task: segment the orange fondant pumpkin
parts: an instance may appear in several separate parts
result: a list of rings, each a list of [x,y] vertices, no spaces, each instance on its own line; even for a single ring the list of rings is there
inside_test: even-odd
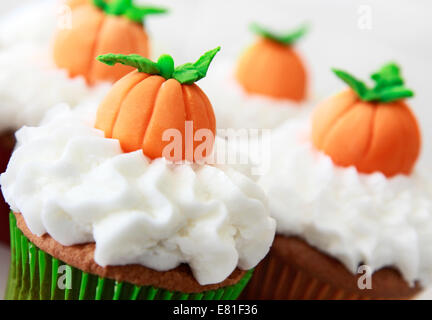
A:
[[[245,91],[250,93],[263,95],[278,99],[287,99],[299,102],[306,98],[307,90],[307,73],[302,60],[293,47],[293,43],[301,37],[305,32],[305,28],[300,29],[293,33],[282,36],[276,35],[258,26],[254,25],[254,30],[262,37],[244,53],[239,60],[236,72],[236,78]]]
[[[133,6],[131,0],[115,0],[109,1],[99,0],[91,3],[75,6],[72,12],[72,29],[65,28],[58,31],[54,44],[54,61],[59,68],[66,69],[70,77],[83,76],[89,84],[104,81],[114,82],[133,70],[131,67],[118,65],[112,69],[94,59],[99,55],[109,53],[149,55],[148,37],[143,27],[142,22],[143,17],[150,13],[162,13],[164,9],[146,8],[138,8]]]
[[[421,144],[420,130],[416,119],[407,104],[401,99],[413,95],[412,91],[403,87],[403,81],[399,74],[399,68],[394,64],[388,64],[372,76],[377,83],[373,89],[368,89],[366,85],[343,71],[335,70],[336,74],[353,88],[347,90],[332,97],[320,105],[314,113],[312,121],[312,141],[315,147],[331,157],[334,163],[342,167],[355,166],[359,172],[366,173],[380,172],[389,177],[399,174],[410,174],[419,155]]]
[[[207,95],[194,83],[206,75],[209,65],[219,48],[206,53],[194,64],[189,63],[174,69],[174,63],[171,57],[167,55],[161,56],[157,63],[136,55],[127,56],[121,55],[107,55],[97,58],[110,65],[121,63],[138,68],[138,71],[134,71],[117,82],[98,109],[95,127],[104,131],[107,138],[119,139],[122,148],[126,153],[142,149],[145,155],[152,159],[164,156],[174,161],[186,160],[191,161],[199,161],[206,157],[212,149],[216,126],[214,111]],[[211,134],[211,141],[206,141],[209,147],[200,155],[195,154],[199,141],[193,141],[193,153],[188,155],[185,149],[187,142],[182,141],[181,152],[167,157],[163,150],[171,141],[163,141],[164,131],[171,129],[176,129],[184,139],[186,121],[193,121],[193,135],[201,129],[207,129]]]

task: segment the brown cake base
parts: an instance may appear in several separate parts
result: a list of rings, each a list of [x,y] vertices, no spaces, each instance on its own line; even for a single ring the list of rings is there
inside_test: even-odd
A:
[[[314,248],[301,239],[296,237],[276,236],[273,246],[269,255],[255,270],[254,276],[240,298],[240,299],[307,300],[325,299],[336,300],[353,299],[357,300],[368,299],[410,299],[420,292],[421,288],[418,284],[411,288],[402,277],[399,272],[392,268],[384,268],[375,272],[372,276],[372,289],[366,289],[360,290],[358,286],[358,280],[361,275],[354,275],[340,262]]]
[[[11,131],[0,134],[0,173],[5,172],[6,168],[15,145],[15,140],[14,133]],[[9,234],[9,206],[5,201],[1,192],[0,193],[0,242],[8,244],[10,239]]]
[[[121,282],[127,282],[135,285],[144,286],[153,286],[158,288],[186,293],[199,293],[237,284],[247,272],[237,269],[223,282],[216,284],[201,286],[195,279],[190,268],[186,265],[181,265],[171,271],[161,272],[150,269],[140,265],[115,266],[101,267],[94,260],[95,243],[91,243],[82,245],[64,246],[59,243],[47,234],[39,237],[31,233],[26,224],[22,215],[15,213],[18,227],[28,239],[40,249],[54,257],[68,264],[85,272]]]

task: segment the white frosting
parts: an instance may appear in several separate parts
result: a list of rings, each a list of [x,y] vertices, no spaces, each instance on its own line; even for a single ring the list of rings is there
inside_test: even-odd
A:
[[[48,48],[41,47],[28,43],[13,46],[7,49],[0,50],[0,92],[0,130],[17,129],[24,125],[38,125],[49,108],[58,103],[65,102],[72,106],[84,101],[93,101],[97,103],[103,99],[110,87],[108,84],[102,84],[92,87],[88,87],[83,77],[69,78],[64,70],[57,69],[53,63]]]
[[[66,103],[73,107],[81,102],[88,101],[100,102],[109,90],[110,84],[102,84],[92,87],[88,87],[83,77],[69,78],[66,71],[56,68],[52,58],[52,41],[57,21],[57,16],[61,1],[55,1],[49,0],[26,5],[14,11],[3,20],[0,26],[0,131],[17,129],[24,125],[37,125],[41,120],[49,108],[58,103]]]
[[[41,127],[25,127],[16,132],[18,143],[6,171],[0,178],[3,194],[13,210],[22,213],[28,227],[36,236],[48,233],[64,246],[96,241],[95,261],[102,266],[113,265],[140,264],[161,271],[172,269],[182,263],[189,264],[198,282],[203,285],[223,281],[237,266],[242,269],[251,269],[266,255],[273,240],[276,222],[270,217],[266,198],[263,192],[251,178],[228,166],[221,166],[181,164],[173,165],[161,159],[150,162],[141,151],[126,154],[121,151],[118,140],[104,138],[102,132],[93,128],[95,108],[85,108],[72,111],[67,107],[61,106],[51,111]]]
[[[62,8],[64,1],[60,0],[32,0],[31,2],[24,5],[21,4],[7,14],[1,17],[0,26],[0,49],[9,47],[21,43],[28,42],[40,45],[43,44],[49,44],[52,39],[54,31],[59,23],[66,21],[59,19],[63,16],[66,17]]]
[[[279,100],[260,95],[252,95],[245,92],[234,78],[235,65],[218,57],[212,64],[211,75],[199,83],[210,99],[214,108],[217,120],[218,128],[223,129],[229,128],[240,129],[244,128],[263,129],[270,129],[275,128],[289,119],[305,116],[310,110],[313,105],[312,101],[299,104],[286,100]]]
[[[260,184],[268,194],[272,216],[277,220],[277,232],[286,235],[298,235],[314,246],[326,253],[339,259],[351,272],[357,273],[358,264],[363,263],[375,270],[388,266],[396,267],[410,284],[417,279],[425,286],[432,282],[432,172],[418,167],[409,177],[400,175],[390,179],[379,173],[367,175],[358,173],[354,167],[344,168],[335,166],[330,158],[314,149],[308,139],[309,125],[307,121],[296,121],[281,127],[274,133],[272,143],[272,161],[271,170],[260,179]]]

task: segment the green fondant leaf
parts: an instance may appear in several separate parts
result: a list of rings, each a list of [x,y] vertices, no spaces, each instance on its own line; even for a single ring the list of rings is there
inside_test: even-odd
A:
[[[158,64],[146,58],[136,54],[127,55],[117,54],[107,54],[103,55],[97,56],[97,60],[108,65],[112,66],[118,63],[136,68],[141,72],[151,74],[160,74],[160,70]]]
[[[194,64],[194,65],[199,71],[203,78],[204,77],[205,77],[212,61],[216,55],[221,49],[220,45],[219,47],[216,48],[207,52],[200,57]]]
[[[93,0],[93,4],[97,7],[103,10],[105,10],[107,6],[107,4],[106,0]]]
[[[141,72],[155,75],[159,75],[167,79],[173,78],[182,84],[192,84],[206,76],[209,66],[216,54],[220,51],[220,46],[207,52],[203,55],[194,63],[187,63],[176,68],[174,68],[174,59],[169,55],[165,54],[160,56],[156,63],[146,58],[136,54],[127,55],[117,54],[107,54],[98,56],[97,60],[108,65],[113,66],[118,63],[136,68]]]
[[[383,89],[380,93],[380,101],[383,102],[390,102],[405,98],[411,97],[415,96],[413,91],[402,86],[396,86],[394,87],[389,87],[385,89]]]
[[[176,68],[173,74],[173,78],[175,79],[182,84],[191,84],[199,80],[200,78],[200,74],[198,70],[193,64],[189,63]]]
[[[117,15],[121,15],[125,13],[125,11],[133,5],[133,1],[131,0],[114,0],[110,1],[105,11],[106,11],[107,14]]]
[[[355,78],[355,77],[344,71],[336,69],[333,68],[332,70],[336,75],[338,77],[343,81],[350,87],[361,97],[363,97],[369,89],[367,87],[363,82]]]
[[[107,0],[93,0],[94,5],[99,8],[103,10],[107,14],[119,16],[123,16],[134,22],[139,23],[143,23],[144,18],[148,15],[155,14],[159,14],[166,13],[167,9],[162,8],[158,7],[144,6],[135,6],[132,0],[113,0],[108,3]]]
[[[203,55],[194,63],[187,63],[176,68],[173,74],[173,78],[174,78],[178,81],[183,84],[191,84],[205,77],[207,73],[209,67],[216,54],[221,50],[220,46],[214,49],[207,52]]]
[[[371,77],[376,83],[376,88],[385,88],[389,86],[392,86],[403,85],[404,82],[400,74],[400,70],[398,66],[397,65],[393,63],[389,63],[381,68],[378,72],[374,73]]]
[[[126,17],[132,21],[139,23],[142,23],[145,18],[147,15],[158,14],[162,14],[167,12],[167,9],[154,7],[132,7],[127,10],[126,11],[124,15]]]
[[[305,35],[308,31],[307,25],[303,25],[295,30],[287,33],[277,33],[266,28],[254,22],[251,26],[251,30],[255,33],[263,37],[277,42],[286,45],[292,45]]]
[[[400,69],[398,65],[394,63],[388,63],[382,67],[379,71],[371,75],[372,80],[376,83],[373,88],[369,88],[365,83],[357,79],[348,73],[342,70],[332,69],[335,74],[343,81],[355,91],[361,100],[366,101],[390,102],[414,96],[414,92],[404,86],[404,81],[400,73]]]

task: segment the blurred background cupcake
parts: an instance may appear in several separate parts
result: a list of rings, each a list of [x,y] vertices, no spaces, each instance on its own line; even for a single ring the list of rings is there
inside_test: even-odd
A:
[[[257,268],[257,276],[248,288],[247,297],[267,299],[410,299],[431,284],[432,198],[431,166],[416,166],[421,148],[421,130],[407,99],[415,94],[405,85],[398,65],[391,63],[385,65],[372,75],[373,87],[345,71],[333,70],[350,88],[327,99],[313,112],[312,121],[299,120],[287,124],[274,131],[271,169],[259,180],[268,196],[272,215],[277,221],[278,236],[266,261]]]
[[[70,7],[68,2],[49,0],[45,0],[24,4],[1,20],[2,30],[0,34],[0,58],[2,71],[1,82],[1,126],[16,129],[24,125],[35,125],[42,119],[47,108],[57,103],[67,103],[73,106],[82,101],[89,100],[99,102],[109,89],[111,84],[133,69],[126,66],[118,66],[111,70],[103,64],[95,60],[98,55],[106,53],[139,54],[150,57],[150,42],[144,22],[151,15],[166,13],[165,9],[158,7],[136,7],[131,0],[99,1],[87,1],[79,5],[75,3]]]
[[[0,67],[2,71],[0,79],[0,171],[4,171],[15,142],[14,131],[25,125],[37,125],[49,108],[58,103],[67,103],[72,107],[86,100],[99,102],[108,90],[111,84],[132,70],[129,66],[118,66],[107,72],[109,67],[95,60],[96,55],[111,52],[128,54],[134,53],[150,56],[150,46],[148,36],[143,24],[148,15],[165,13],[165,9],[153,7],[136,7],[129,0],[65,2],[49,0],[26,3],[2,19],[0,29]],[[0,240],[7,242],[7,210],[1,200]]]
[[[214,83],[208,85],[209,94],[215,102],[215,110],[221,128],[225,129],[230,128],[242,129],[246,128],[261,129],[272,129],[289,119],[303,116],[311,109],[307,107],[310,99],[309,92],[309,73],[306,62],[295,46],[308,32],[307,26],[303,25],[295,29],[283,32],[275,31],[256,23],[252,23],[249,30],[258,38],[240,54],[235,64],[227,60],[223,61],[216,66],[217,74],[213,79]]]

